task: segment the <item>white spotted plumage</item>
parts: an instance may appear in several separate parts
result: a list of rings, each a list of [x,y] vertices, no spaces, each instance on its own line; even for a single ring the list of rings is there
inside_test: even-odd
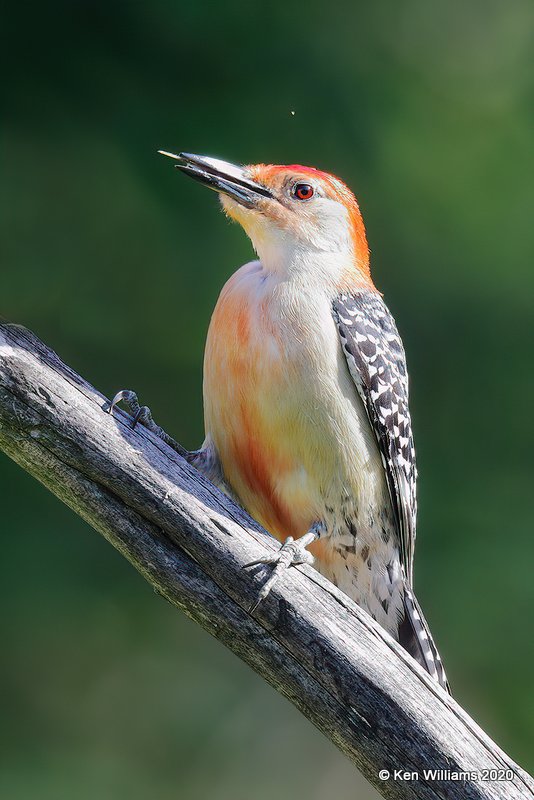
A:
[[[413,567],[413,551],[415,539],[417,506],[416,501],[416,463],[408,401],[408,379],[404,349],[394,321],[382,299],[376,292],[363,291],[351,295],[343,294],[334,301],[333,307],[347,364],[368,414],[377,439],[387,476],[389,490],[398,526],[399,545],[406,578],[411,586]]]

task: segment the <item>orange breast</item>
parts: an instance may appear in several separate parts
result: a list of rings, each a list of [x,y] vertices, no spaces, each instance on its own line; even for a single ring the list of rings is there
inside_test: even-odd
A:
[[[268,304],[261,290],[262,276],[258,265],[246,265],[229,280],[222,292],[212,318],[207,339],[204,368],[204,402],[206,433],[210,435],[218,452],[225,477],[242,504],[255,519],[281,540],[290,535],[297,537],[306,532],[315,520],[313,501],[294,440],[295,433],[292,423],[290,385],[280,333],[271,323]]]

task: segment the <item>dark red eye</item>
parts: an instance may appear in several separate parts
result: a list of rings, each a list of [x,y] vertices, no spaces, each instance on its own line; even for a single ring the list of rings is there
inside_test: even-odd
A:
[[[314,189],[310,184],[304,183],[296,183],[293,189],[293,194],[297,199],[302,200],[308,200],[312,198],[314,194]]]

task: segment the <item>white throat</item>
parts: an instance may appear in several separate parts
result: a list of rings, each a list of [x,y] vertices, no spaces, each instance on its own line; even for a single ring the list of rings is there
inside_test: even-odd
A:
[[[246,231],[265,270],[270,273],[276,274],[279,279],[287,279],[300,283],[329,286],[338,285],[341,276],[349,270],[354,261],[352,244],[348,236],[319,236],[307,238],[296,237],[293,232],[262,221],[261,225],[246,226]]]

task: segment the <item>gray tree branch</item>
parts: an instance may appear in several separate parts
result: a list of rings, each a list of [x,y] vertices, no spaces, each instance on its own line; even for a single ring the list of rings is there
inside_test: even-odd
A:
[[[7,324],[0,325],[0,448],[75,511],[117,548],[157,591],[221,641],[278,690],[343,751],[385,798],[524,800],[534,795],[534,782],[476,724],[367,614],[311,567],[292,568],[252,617],[248,612],[265,577],[264,567],[254,574],[241,567],[278,546],[249,516],[142,425],[132,430],[130,417],[120,411],[112,418],[102,410],[107,400],[26,329]],[[460,771],[471,774],[462,780],[425,776],[424,770]],[[417,772],[418,780],[393,779],[397,769]],[[387,770],[393,777],[381,781],[379,770]]]

